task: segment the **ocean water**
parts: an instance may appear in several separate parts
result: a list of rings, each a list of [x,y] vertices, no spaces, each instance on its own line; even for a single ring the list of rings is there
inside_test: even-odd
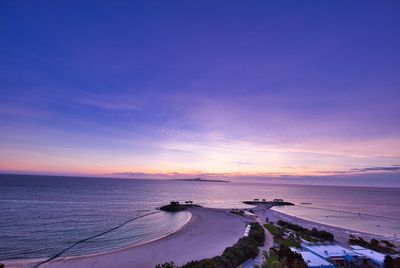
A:
[[[74,256],[108,251],[146,242],[166,235],[182,227],[190,219],[190,213],[186,212],[172,214],[158,211],[156,208],[172,200],[192,200],[204,206],[222,208],[232,208],[247,207],[240,202],[247,199],[262,198],[270,199],[279,198],[294,202],[297,206],[276,208],[280,211],[296,216],[341,227],[393,237],[400,237],[400,188],[379,188],[355,187],[288,185],[250,183],[231,183],[143,180],[40,176],[0,175],[0,260],[46,257],[50,257],[80,240],[94,236],[123,224],[123,226],[105,234],[79,244],[66,252],[61,256]]]

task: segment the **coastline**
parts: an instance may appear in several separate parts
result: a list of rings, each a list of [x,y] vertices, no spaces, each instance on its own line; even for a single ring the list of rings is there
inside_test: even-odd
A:
[[[276,222],[277,220],[281,220],[288,221],[292,223],[297,224],[309,229],[315,228],[333,233],[336,241],[343,244],[347,244],[348,240],[350,234],[369,240],[375,238],[375,239],[388,240],[395,244],[398,247],[400,247],[400,237],[389,237],[382,235],[359,231],[319,222],[291,215],[260,205],[253,208],[257,216],[265,221],[266,217],[271,221]]]
[[[110,251],[80,256],[61,257],[41,265],[40,267],[60,268],[73,267],[83,268],[88,267],[134,267],[153,268],[157,264],[173,261],[180,266],[192,260],[212,257],[222,253],[225,248],[235,243],[242,236],[245,225],[248,219],[230,214],[229,210],[223,209],[199,208],[187,209],[191,214],[189,221],[173,233],[166,235],[155,240]],[[16,268],[22,268],[29,267],[45,259],[29,259],[25,260],[19,260],[3,261],[5,267]]]
[[[238,216],[229,213],[229,209],[222,209],[198,207],[187,209],[191,214],[190,219],[176,231],[154,240],[110,251],[80,256],[61,257],[44,264],[39,267],[52,268],[62,268],[75,267],[79,268],[94,267],[122,267],[133,267],[154,268],[155,265],[171,261],[178,265],[182,265],[190,261],[205,258],[210,258],[221,254],[225,248],[234,244],[242,236],[246,223],[252,220],[247,218]],[[280,219],[311,229],[315,227],[320,230],[324,230],[330,232],[334,235],[337,242],[344,245],[348,242],[349,235],[353,234],[368,240],[375,238],[383,238],[393,242],[398,248],[400,245],[399,239],[394,237],[390,238],[378,235],[356,231],[292,216],[278,211],[272,210],[270,206],[262,205],[258,205],[252,208],[258,218],[260,223],[265,223],[267,218],[271,221],[275,222]],[[26,268],[44,259],[31,259],[25,260],[3,261],[7,268]]]
[[[135,244],[129,245],[124,247],[113,249],[107,251],[91,253],[82,255],[69,256],[59,257],[55,260],[70,260],[82,258],[87,258],[94,257],[100,255],[106,254],[110,254],[125,250],[135,247],[141,246],[145,244],[157,241],[167,237],[177,232],[187,225],[190,221],[192,217],[192,213],[188,211],[190,215],[189,218],[178,228],[163,235],[159,237]],[[44,261],[49,258],[31,258],[29,259],[16,259],[0,261],[8,267],[22,267],[20,268],[27,267],[31,267],[31,266]],[[40,266],[43,267],[44,263]]]
[[[302,218],[302,219],[318,223],[324,225],[328,225],[348,230],[350,230],[354,233],[366,233],[375,235],[385,239],[397,239],[400,243],[400,231],[396,231],[390,232],[386,230],[386,225],[390,228],[390,225],[387,225],[387,220],[394,222],[400,222],[399,218],[369,214],[365,213],[358,213],[349,211],[333,209],[326,208],[312,207],[308,207],[297,205],[296,204],[296,208],[287,210],[285,208],[281,209],[277,207],[272,208],[274,211],[288,215],[295,218]],[[374,223],[369,219],[371,225],[357,225],[355,227],[353,223],[364,220],[362,219],[349,219],[344,222],[339,222],[335,221],[341,216],[339,215],[333,215],[322,217],[316,218],[312,216],[304,215],[300,210],[300,215],[296,214],[299,212],[298,207],[308,209],[321,211],[321,213],[331,213],[329,212],[338,213],[342,213],[355,216],[362,217],[367,217],[377,219],[382,219],[386,222],[381,223],[377,221]],[[384,230],[382,230],[382,225]]]

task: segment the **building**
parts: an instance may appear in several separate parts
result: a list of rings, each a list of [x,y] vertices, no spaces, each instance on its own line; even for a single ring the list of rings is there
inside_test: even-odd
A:
[[[243,236],[246,237],[248,237],[251,227],[251,226],[249,223],[246,227],[245,231]]]
[[[322,258],[311,252],[302,250],[301,249],[291,248],[290,248],[292,251],[297,253],[301,254],[303,259],[309,268],[335,268],[336,266]]]
[[[342,267],[366,267],[383,268],[384,264],[385,254],[380,253],[373,250],[369,249],[356,245],[350,246],[349,248],[334,244],[324,245],[305,243],[301,243],[301,249],[290,248],[292,251],[300,253],[305,261],[309,260],[310,265],[317,265],[316,266],[307,266],[309,267],[333,267],[337,266]],[[319,266],[317,264],[319,260],[314,258],[310,253],[325,261],[334,266],[323,266],[322,264]]]
[[[370,249],[365,248],[357,245],[350,246],[350,248],[355,252],[365,257],[371,266],[379,268],[384,267],[384,260],[386,256],[386,255],[383,254]]]
[[[303,249],[313,253],[329,262],[330,262],[338,266],[346,267],[347,266],[352,266],[361,267],[364,259],[366,259],[364,256],[350,249],[337,245],[302,245]]]

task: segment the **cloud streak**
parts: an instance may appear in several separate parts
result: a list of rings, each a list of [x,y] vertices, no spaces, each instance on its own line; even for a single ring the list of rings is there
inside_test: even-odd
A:
[[[391,166],[373,166],[361,168],[356,168],[350,170],[354,171],[359,172],[364,172],[389,171],[400,171],[400,165],[393,165]]]
[[[68,172],[73,171],[108,174],[123,172],[119,176],[185,176],[191,174],[210,176],[308,176],[383,172],[394,173],[400,171],[395,164],[400,162],[400,98],[398,69],[400,40],[395,38],[400,20],[397,7],[390,2],[378,4],[369,1],[363,9],[335,2],[328,4],[305,3],[297,7],[265,1],[258,7],[244,2],[216,3],[154,5],[144,1],[140,3],[131,2],[122,6],[99,3],[63,8],[49,3],[44,10],[35,5],[20,6],[10,1],[2,7],[5,11],[3,37],[0,100],[0,169],[32,170]],[[88,22],[86,9],[97,10]],[[105,27],[103,21],[106,16],[112,22]],[[333,23],[338,17],[342,23]]]

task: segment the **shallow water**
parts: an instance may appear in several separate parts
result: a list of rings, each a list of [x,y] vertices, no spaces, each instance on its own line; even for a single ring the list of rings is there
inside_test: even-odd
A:
[[[0,260],[43,257],[49,257],[83,238],[89,237],[110,229],[138,216],[155,211],[157,207],[172,200],[192,200],[208,207],[246,207],[240,201],[255,198],[281,198],[296,203],[297,206],[280,208],[283,212],[313,220],[351,229],[392,236],[400,234],[400,189],[355,187],[317,186],[294,185],[196,182],[149,180],[133,180],[39,176],[0,175]],[[144,242],[158,238],[179,228],[189,219],[191,213],[180,213],[172,214],[163,212],[148,216],[132,222],[112,232],[81,244],[66,252],[63,256],[78,255],[106,251]],[[313,204],[302,205],[304,202]]]

